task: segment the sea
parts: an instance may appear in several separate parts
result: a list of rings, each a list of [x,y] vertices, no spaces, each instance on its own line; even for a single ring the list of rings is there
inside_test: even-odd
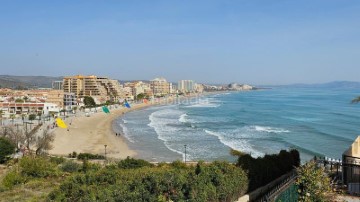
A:
[[[187,161],[195,161],[202,160],[207,161],[222,160],[235,161],[235,157],[230,155],[230,150],[233,149],[250,154],[254,157],[260,157],[269,154],[277,153],[281,150],[297,149],[300,153],[303,162],[309,160],[315,156],[324,156],[335,159],[340,159],[342,154],[352,143],[360,133],[360,104],[351,104],[351,100],[360,95],[360,89],[342,88],[312,88],[276,87],[274,88],[254,91],[224,92],[183,100],[170,104],[155,106],[136,111],[130,112],[118,118],[114,123],[114,128],[124,136],[130,148],[137,152],[137,157],[156,162],[166,162],[185,159],[185,152]]]

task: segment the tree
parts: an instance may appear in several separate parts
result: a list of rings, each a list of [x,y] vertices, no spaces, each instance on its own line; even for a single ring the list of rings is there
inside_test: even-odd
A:
[[[354,103],[359,103],[360,101],[360,96],[358,97],[353,99],[351,103],[356,104]]]
[[[37,137],[36,142],[36,155],[42,154],[41,153],[45,150],[49,150],[53,148],[52,142],[54,141],[55,137],[53,133],[49,133],[49,132],[46,128],[43,132],[41,137]]]
[[[141,100],[145,98],[145,94],[141,93],[136,96],[136,100]]]
[[[19,129],[19,125],[16,125],[16,129],[15,126],[6,126],[4,129],[4,131],[1,136],[5,137],[6,138],[10,141],[17,147],[25,142],[25,135],[23,129]]]
[[[30,99],[26,96],[23,97],[25,98],[23,98],[25,102],[26,102]]]
[[[31,122],[36,119],[36,114],[30,114],[28,118]]]
[[[85,96],[83,100],[83,101],[85,105],[85,106],[90,107],[97,105],[96,104],[94,100],[91,96]]]
[[[0,163],[4,163],[6,161],[6,157],[11,154],[14,153],[15,146],[11,141],[6,138],[0,137]]]
[[[302,166],[297,169],[298,177],[295,184],[299,187],[299,201],[304,202],[312,202],[333,201],[329,199],[329,193],[331,192],[330,179],[325,173],[323,167],[318,167],[314,161],[312,161]]]

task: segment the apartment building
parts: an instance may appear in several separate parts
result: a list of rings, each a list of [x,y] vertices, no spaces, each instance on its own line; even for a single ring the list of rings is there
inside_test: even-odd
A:
[[[192,80],[180,80],[178,83],[178,89],[180,92],[187,93],[195,92],[196,88],[195,90],[196,85],[194,81]]]
[[[153,92],[153,95],[158,96],[166,95],[170,93],[171,93],[172,85],[171,83],[167,82],[165,78],[155,78],[155,79],[150,81],[150,85]]]
[[[117,80],[113,80],[106,77],[100,77],[92,75],[90,76],[77,75],[73,76],[64,77],[63,82],[63,88],[65,93],[74,93],[77,98],[82,98],[85,96],[91,96],[102,102],[111,99],[115,99],[123,94],[121,85]]]
[[[52,89],[55,90],[63,90],[63,81],[53,81],[52,84]]]

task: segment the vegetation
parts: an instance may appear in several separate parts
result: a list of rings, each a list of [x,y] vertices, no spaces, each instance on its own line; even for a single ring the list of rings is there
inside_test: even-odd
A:
[[[150,163],[144,160],[139,159],[139,160],[128,157],[126,159],[119,162],[118,164],[118,168],[125,169],[133,169],[145,167],[152,167],[154,166]]]
[[[298,193],[299,191],[299,201],[304,202],[314,202],[333,201],[328,197],[330,197],[329,193],[331,192],[330,179],[325,173],[322,167],[317,167],[315,162],[312,161],[302,166],[297,169],[298,175],[299,175],[297,179],[296,184],[299,188]]]
[[[10,169],[2,180],[0,186],[0,197],[6,201],[124,201],[233,201],[243,194],[247,192],[247,180],[246,173],[241,169],[227,162],[215,162],[208,164],[200,162],[195,166],[188,166],[181,162],[175,162],[171,164],[162,163],[157,166],[151,164],[143,160],[139,160],[128,158],[117,163],[102,168],[97,164],[90,163],[86,160],[83,161],[82,165],[73,161],[64,161],[64,158],[25,157],[17,164]]]
[[[13,154],[15,150],[15,146],[10,140],[6,138],[0,137],[0,163],[2,163],[6,162],[7,158],[7,156]]]
[[[147,96],[145,94],[141,93],[136,96],[136,100],[141,100],[145,98]]]
[[[67,156],[70,158],[77,158],[77,152],[74,151]]]
[[[97,159],[105,159],[105,156],[96,154],[85,153],[81,153],[77,155],[77,159],[81,160],[85,160],[86,158],[86,160]]]
[[[28,117],[29,120],[32,121],[36,119],[36,114],[30,114]]]
[[[38,155],[42,153],[47,150],[49,150],[53,148],[52,143],[54,141],[55,137],[53,133],[48,133],[50,132],[46,129],[44,129],[42,135],[37,137],[36,142],[36,155]]]
[[[244,154],[240,152],[236,151],[232,151],[231,154],[238,156],[238,160],[236,165],[242,168],[248,172],[249,184],[249,190],[252,191],[258,188],[267,184],[297,167],[300,165],[300,156],[298,150],[285,151],[287,150],[281,150],[279,154],[266,155],[263,157],[253,158],[248,154]]]
[[[165,165],[154,167],[143,167],[135,169],[120,169],[113,166],[108,166],[97,171],[91,170],[84,173],[78,173],[69,178],[55,190],[49,194],[48,199],[56,201],[187,201],[233,201],[246,192],[247,182],[246,174],[243,170],[225,162],[216,162],[209,164],[200,164],[196,167],[192,166],[185,166],[181,168],[170,165]],[[134,159],[127,159],[117,164],[129,168],[135,165],[142,165],[143,161],[136,163]]]
[[[96,104],[94,100],[91,96],[85,96],[83,100],[85,106],[87,107],[91,107],[96,106]]]

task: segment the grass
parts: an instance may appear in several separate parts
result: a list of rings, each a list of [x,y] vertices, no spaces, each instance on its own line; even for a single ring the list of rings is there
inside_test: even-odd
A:
[[[50,178],[44,178],[34,179],[30,181],[25,184],[17,185],[15,186],[11,189],[4,188],[0,188],[0,201],[14,202],[17,201],[45,201],[48,194],[56,187],[62,182],[62,177],[54,177]]]

